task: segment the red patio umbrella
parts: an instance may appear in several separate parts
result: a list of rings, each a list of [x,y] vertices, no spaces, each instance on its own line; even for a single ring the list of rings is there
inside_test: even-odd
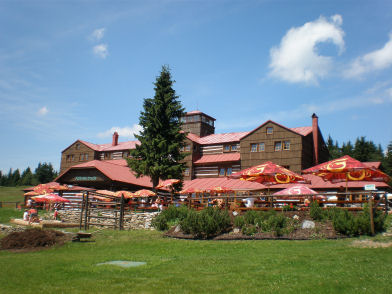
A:
[[[139,190],[134,193],[133,192],[135,198],[136,197],[149,197],[156,196],[156,193],[150,190],[144,189],[140,189],[142,190]]]
[[[347,155],[343,156],[343,157],[326,162],[315,166],[305,170],[303,170],[303,174],[313,174],[321,177],[325,180],[330,181],[334,183],[339,182],[346,182],[346,188],[348,181],[370,181],[389,182],[389,176],[377,169],[373,167],[369,167],[357,160]]]
[[[44,184],[39,184],[33,188],[33,191],[39,194],[40,195],[52,193],[54,191],[53,186],[54,185]]]
[[[44,194],[46,195],[41,195],[32,197],[32,199],[33,199],[37,202],[53,203],[60,202],[64,203],[65,202],[70,202],[69,200],[57,195],[58,194]]]
[[[199,193],[203,193],[207,191],[208,190],[202,190],[197,188],[191,187],[184,189],[179,192],[182,194],[186,194]]]
[[[180,182],[182,180],[176,179],[168,179],[162,182],[157,186],[155,187],[158,189],[165,188],[169,188],[176,184]]]
[[[116,197],[121,197],[123,195],[125,199],[129,199],[133,197],[134,197],[134,193],[133,193],[129,191],[121,190],[123,191],[117,191],[115,194]]]
[[[115,198],[116,194],[116,193],[112,191],[106,190],[96,190],[95,193],[96,193],[108,196],[114,196]]]
[[[24,196],[36,196],[40,195],[40,194],[34,191],[30,191],[25,193],[24,192]]]
[[[317,192],[304,185],[298,184],[299,185],[294,185],[285,189],[279,191],[273,194],[274,195],[312,195],[312,193],[315,197],[315,199],[323,200],[326,197],[319,195],[315,195],[318,193]],[[287,197],[282,197],[279,199],[291,199],[293,198]],[[304,196],[301,196],[301,198],[304,198]]]
[[[280,184],[295,183],[305,183],[308,181],[301,176],[285,168],[270,161],[263,164],[257,165],[244,170],[238,172],[230,176],[230,178],[239,179],[256,182],[266,185]]]

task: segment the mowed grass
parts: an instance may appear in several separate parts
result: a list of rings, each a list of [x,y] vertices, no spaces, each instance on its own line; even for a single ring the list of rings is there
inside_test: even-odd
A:
[[[198,241],[163,238],[161,233],[154,231],[103,231],[94,235],[95,242],[75,243],[68,243],[63,246],[42,251],[19,253],[0,251],[0,293],[169,293],[391,293],[392,248],[355,248],[351,246],[352,239],[338,240],[292,241]],[[132,268],[123,268],[111,265],[98,266],[95,264],[114,260],[148,262],[143,266]]]
[[[24,200],[24,194],[23,189],[28,187],[23,186],[13,187],[8,187],[0,186],[0,202],[23,202]],[[14,203],[13,206],[15,207]]]

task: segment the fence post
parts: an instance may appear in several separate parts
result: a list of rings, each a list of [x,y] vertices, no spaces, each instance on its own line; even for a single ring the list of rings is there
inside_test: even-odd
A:
[[[88,219],[88,208],[89,210],[88,196],[89,192],[87,192],[85,202],[85,209],[84,213],[85,211],[84,219],[85,217],[84,230],[87,230],[88,228],[88,222],[87,217]]]
[[[84,206],[85,196],[85,192],[83,192],[82,197],[81,205],[80,216],[80,221],[79,230],[81,230],[82,226],[83,214]]]
[[[375,233],[374,223],[373,206],[372,200],[373,196],[372,193],[370,193],[368,202],[369,204],[370,223],[371,227],[371,234],[374,235]]]
[[[119,228],[119,230],[123,230],[123,225],[124,209],[124,197],[123,192],[121,196],[120,211]]]

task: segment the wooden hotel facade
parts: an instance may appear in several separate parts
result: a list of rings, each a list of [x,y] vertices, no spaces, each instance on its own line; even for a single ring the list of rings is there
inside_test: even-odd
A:
[[[190,180],[204,178],[222,178],[242,169],[250,167],[268,161],[272,161],[298,173],[302,170],[328,160],[328,151],[318,125],[318,118],[314,113],[311,119],[311,125],[306,127],[288,128],[270,120],[248,132],[225,133],[215,134],[215,118],[199,111],[190,111],[182,118],[183,130],[188,133],[183,151],[190,154],[184,159],[187,166],[184,175],[184,180]],[[111,143],[105,144],[95,144],[81,140],[76,141],[62,151],[60,173],[57,181],[64,183],[98,188],[127,189],[133,189],[152,186],[147,177],[136,179],[126,165],[125,159],[129,154],[129,150],[135,148],[138,141],[119,142],[119,135],[115,132]]]

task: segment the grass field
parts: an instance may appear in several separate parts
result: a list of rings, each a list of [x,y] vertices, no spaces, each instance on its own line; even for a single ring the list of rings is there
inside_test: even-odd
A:
[[[195,241],[164,238],[156,231],[105,231],[95,234],[95,242],[77,243],[68,243],[61,247],[35,252],[17,253],[0,251],[0,293],[185,293],[391,293],[392,248],[356,248],[351,246],[352,239],[338,240],[298,241]],[[122,260],[147,262],[147,265],[133,268],[123,268],[111,265],[98,266],[95,264],[114,260]]]
[[[8,187],[0,186],[0,202],[23,202],[24,200],[24,198],[23,193],[24,195],[23,189],[27,187],[22,186],[14,187]],[[13,204],[11,205],[10,203],[11,206],[15,207],[15,205]],[[2,206],[6,206],[8,205],[4,205]]]

